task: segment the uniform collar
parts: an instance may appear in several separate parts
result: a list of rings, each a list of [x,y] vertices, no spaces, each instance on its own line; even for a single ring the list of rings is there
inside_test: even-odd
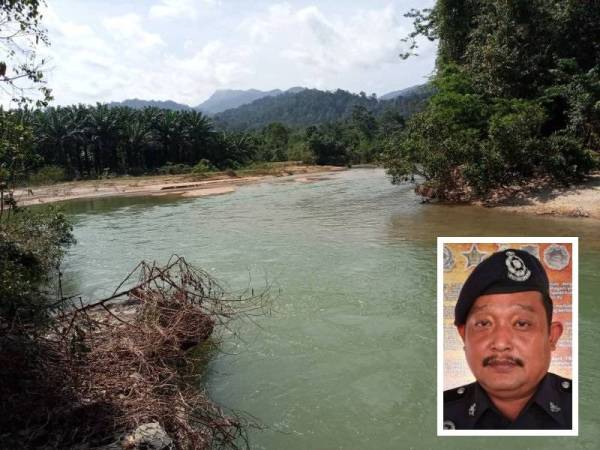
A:
[[[548,372],[539,384],[535,394],[523,409],[515,421],[517,421],[531,408],[533,403],[537,404],[540,407],[553,419],[562,426],[566,426],[567,422],[565,405],[562,405],[558,392],[552,385],[552,380]],[[472,397],[468,401],[466,414],[469,419],[469,424],[474,428],[476,423],[487,410],[490,409],[510,423],[495,406],[484,389],[476,382]]]
[[[548,372],[540,383],[532,401],[538,405],[551,417],[562,426],[566,426],[568,421],[566,415],[567,405],[564,405],[559,394],[559,390],[553,385],[553,381],[550,374]]]
[[[489,409],[491,409],[502,417],[493,404],[485,390],[481,386],[478,382],[476,382],[472,400],[472,402],[469,402],[467,413],[470,421],[473,426],[477,423],[481,416]]]

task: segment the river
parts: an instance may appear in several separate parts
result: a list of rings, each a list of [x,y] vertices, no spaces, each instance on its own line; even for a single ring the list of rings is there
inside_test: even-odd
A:
[[[167,197],[95,199],[64,204],[75,223],[74,233],[79,243],[70,250],[64,269],[66,289],[94,299],[109,293],[141,259],[166,261],[173,252],[208,271],[235,291],[251,286],[258,290],[269,282],[275,298],[270,314],[236,323],[242,339],[225,336],[224,353],[214,356],[203,379],[211,397],[226,408],[248,412],[259,419],[266,429],[249,432],[253,449],[289,449],[506,448],[595,449],[600,441],[599,397],[600,391],[600,356],[593,347],[599,339],[600,307],[600,225],[595,220],[532,216],[474,207],[421,204],[410,186],[392,186],[381,169],[355,169],[328,175],[311,184],[281,179],[240,187],[235,193],[215,197],[186,199]],[[436,292],[436,236],[580,236],[580,436],[576,438],[436,438]]]

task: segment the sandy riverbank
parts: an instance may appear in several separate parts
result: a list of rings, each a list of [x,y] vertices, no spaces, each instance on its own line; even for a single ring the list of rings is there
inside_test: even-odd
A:
[[[575,217],[581,217],[600,220],[600,171],[589,177],[585,182],[573,186],[563,187],[544,187],[532,186],[528,189],[522,189],[509,195],[507,199],[490,205],[503,210],[532,214]]]
[[[20,205],[30,205],[43,204],[75,199],[123,196],[139,196],[178,195],[186,197],[221,195],[235,192],[237,186],[275,179],[288,182],[311,183],[325,178],[328,173],[346,170],[342,167],[303,165],[282,165],[262,171],[240,171],[236,177],[223,173],[216,173],[202,178],[191,175],[176,175],[133,177],[121,177],[112,179],[79,181],[35,187],[30,190],[22,189],[15,191],[15,196]],[[579,217],[600,220],[600,171],[591,176],[584,183],[567,187],[552,187],[536,185],[518,188],[513,191],[508,190],[498,193],[498,197],[487,203],[476,203],[480,206],[493,207],[504,210],[528,214]]]
[[[15,198],[20,206],[44,204],[76,199],[124,196],[180,195],[187,197],[192,197],[227,194],[235,191],[237,186],[252,183],[282,178],[286,180],[304,183],[317,181],[328,173],[345,170],[343,167],[329,166],[297,165],[284,165],[271,169],[258,171],[241,171],[235,176],[224,173],[218,173],[203,177],[192,175],[175,175],[132,177],[121,177],[112,179],[76,181],[46,186],[40,186],[29,189],[19,189],[15,191]]]

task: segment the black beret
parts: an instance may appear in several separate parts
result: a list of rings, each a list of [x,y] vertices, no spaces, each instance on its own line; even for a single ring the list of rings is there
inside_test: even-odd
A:
[[[455,308],[455,325],[461,325],[465,323],[469,312],[473,304],[480,295],[529,291],[536,291],[541,292],[549,321],[552,315],[552,301],[549,294],[549,282],[548,277],[540,261],[534,256],[526,251],[515,249],[508,249],[494,253],[476,266],[467,279],[462,287]]]

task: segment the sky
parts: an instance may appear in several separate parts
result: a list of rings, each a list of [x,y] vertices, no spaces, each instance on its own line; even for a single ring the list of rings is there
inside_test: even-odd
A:
[[[48,59],[46,77],[55,99],[53,105],[118,101],[130,98],[172,100],[193,106],[205,101],[216,89],[286,89],[296,86],[328,90],[343,89],[353,92],[382,95],[388,92],[424,83],[433,72],[436,44],[423,39],[417,55],[403,62],[398,55],[405,46],[401,41],[411,30],[411,20],[402,16],[409,9],[431,7],[435,0],[387,0],[273,1],[253,0],[132,0],[128,1],[98,0],[48,0],[43,20],[51,45],[40,52]]]

